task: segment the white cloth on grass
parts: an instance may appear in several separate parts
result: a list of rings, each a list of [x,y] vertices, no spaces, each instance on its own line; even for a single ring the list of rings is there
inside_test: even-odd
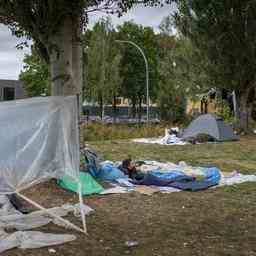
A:
[[[227,177],[223,176],[221,180],[219,186],[229,186],[237,184],[240,184],[246,182],[256,182],[256,175],[245,175],[238,172],[234,172],[232,176]]]
[[[128,190],[127,188],[119,186],[115,186],[115,187],[107,189],[106,189],[100,193],[100,195],[115,194],[120,194],[127,193],[131,190]]]
[[[5,233],[7,232],[0,231],[0,253],[17,247],[23,249],[32,249],[44,247],[49,246],[57,245],[65,243],[70,242],[76,239],[76,236],[67,234],[56,234],[44,233],[36,231],[18,231],[11,234]]]
[[[43,232],[25,231],[31,229],[40,227],[49,224],[50,222],[59,223],[54,219],[49,214],[42,210],[33,212],[29,214],[24,214],[14,209],[7,196],[2,195],[0,198],[0,253],[2,252],[16,247],[25,249],[28,248],[40,248],[40,247],[56,245],[68,242],[73,241],[76,237],[72,235],[63,234],[59,235],[42,233]],[[79,217],[80,211],[80,204],[73,205],[69,204],[65,204],[65,205],[48,209],[48,211],[58,216],[63,217],[69,214],[69,213],[73,213],[76,217]],[[83,204],[83,212],[87,215],[94,211],[93,209]],[[10,234],[4,230],[15,229],[19,231]]]
[[[160,138],[145,138],[133,139],[132,141],[136,143],[154,144],[167,145],[184,145],[188,144],[188,143],[184,141],[180,138],[178,137],[174,134],[170,135],[169,134],[165,136]]]

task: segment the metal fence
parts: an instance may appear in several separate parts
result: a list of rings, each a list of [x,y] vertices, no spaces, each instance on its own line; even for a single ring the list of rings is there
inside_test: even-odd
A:
[[[97,106],[83,106],[83,109],[84,121],[104,122],[105,123],[145,123],[146,121],[146,107],[144,107],[143,106],[141,115],[139,115],[137,110],[137,112],[135,116],[133,116],[133,115],[131,107],[117,107],[116,110],[116,114],[114,111],[112,107],[107,105],[104,109],[104,115],[102,118],[101,108]],[[159,109],[156,107],[150,107],[149,111],[150,113],[150,117],[149,121],[152,123],[158,123],[159,121]]]

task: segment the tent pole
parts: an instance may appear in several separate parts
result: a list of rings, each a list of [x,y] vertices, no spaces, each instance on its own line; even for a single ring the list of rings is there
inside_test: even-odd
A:
[[[69,226],[75,230],[82,233],[87,234],[86,232],[74,224],[67,220],[51,212],[47,209],[25,196],[16,191],[15,193],[21,198],[37,208],[43,211],[44,211],[51,216],[66,224],[68,226]]]
[[[82,189],[82,185],[80,181],[78,184],[79,190],[78,188],[78,192],[80,205],[81,216],[83,225],[84,233],[87,234],[86,216],[85,215],[83,207],[84,203],[83,204]]]
[[[77,96],[77,102],[78,112],[77,119],[79,136],[79,154],[80,152],[80,145],[82,144],[84,150],[84,139],[83,135],[82,126],[80,122],[81,121],[82,111],[80,104],[81,103],[80,99],[80,95],[78,93]],[[80,207],[81,216],[83,225],[83,230],[86,235],[87,233],[86,219],[83,207],[84,203],[83,205],[82,189],[82,185],[79,179],[78,186],[78,192]],[[82,138],[82,143],[81,141]]]

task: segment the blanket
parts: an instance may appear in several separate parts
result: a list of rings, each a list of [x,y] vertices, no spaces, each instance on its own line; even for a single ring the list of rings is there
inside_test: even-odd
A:
[[[163,187],[171,187],[184,190],[190,190],[195,191],[205,189],[209,187],[217,185],[219,182],[221,177],[220,170],[214,167],[210,168],[196,168],[185,166],[181,168],[173,168],[163,170],[159,168],[150,171],[145,173],[143,179],[139,180],[132,180],[131,182],[138,185],[144,185],[151,186],[151,185]],[[120,170],[112,163],[102,163],[101,169],[98,176],[104,180],[111,181],[125,180],[129,180],[127,176],[123,174],[121,170]]]
[[[164,186],[171,187],[183,190],[190,190],[195,191],[205,189],[214,186],[218,184],[221,178],[220,170],[214,167],[212,168],[204,168],[200,170],[200,174],[203,173],[203,175],[198,178],[193,175],[186,174],[186,172],[169,170],[164,173],[162,172],[153,171],[146,173],[143,180],[136,183],[136,184],[145,185]]]

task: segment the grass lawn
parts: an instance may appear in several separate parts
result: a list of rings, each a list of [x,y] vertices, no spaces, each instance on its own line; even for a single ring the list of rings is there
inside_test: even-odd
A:
[[[160,145],[136,144],[126,140],[118,140],[100,141],[90,142],[89,146],[101,153],[104,159],[113,160],[121,160],[127,158],[128,155],[133,159],[165,161],[175,162],[184,161],[193,165],[213,165],[218,167],[223,171],[229,171],[238,170],[244,173],[256,172],[256,136],[252,136],[250,137],[243,137],[239,142],[231,142],[208,144],[190,145],[182,146]]]
[[[251,256],[256,255],[256,183],[246,183],[240,185],[197,192],[183,192],[168,194],[155,194],[151,196],[147,196],[136,193],[104,196],[93,196],[86,198],[87,204],[96,210],[94,214],[87,218],[88,224],[89,236],[86,237],[73,231],[65,231],[77,235],[77,241],[56,247],[56,256],[95,256],[111,255],[116,256],[128,255],[141,256],[164,256],[178,255],[182,256],[203,255],[211,256],[238,255]],[[244,137],[238,142],[212,144],[177,146],[168,146],[135,144],[125,140],[101,141],[90,141],[89,145],[100,153],[107,160],[121,160],[129,156],[135,159],[142,159],[177,162],[182,161],[195,165],[214,165],[225,171],[238,170],[245,174],[256,173],[256,137]],[[59,188],[52,181],[27,191],[27,195],[35,199],[45,206],[49,207],[67,202],[75,202],[76,196]],[[3,256],[42,256],[49,255],[47,248],[33,250],[14,250],[4,253]],[[54,225],[49,225],[39,230],[63,233],[63,229]],[[134,240],[138,242],[138,246],[131,248],[125,247],[125,241]]]

